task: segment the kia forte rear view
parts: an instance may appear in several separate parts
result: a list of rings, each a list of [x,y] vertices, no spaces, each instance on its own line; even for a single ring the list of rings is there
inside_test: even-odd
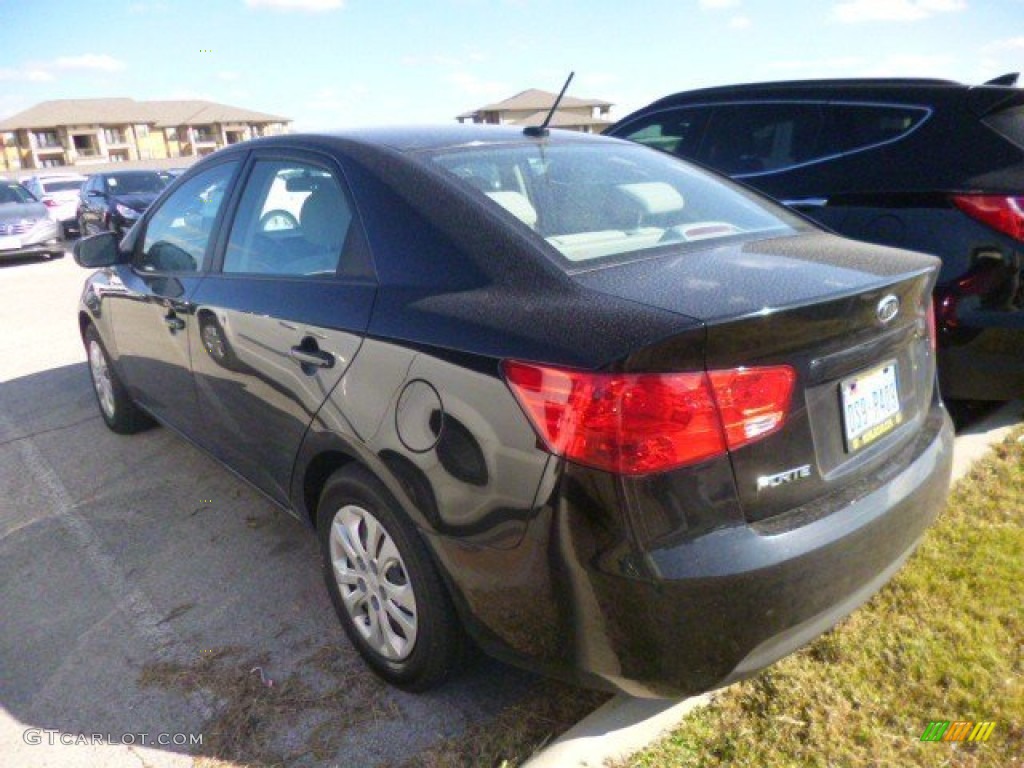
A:
[[[931,298],[939,261],[928,256],[848,241],[821,231],[755,193],[663,153],[611,139],[561,132],[536,137],[493,125],[274,137],[236,145],[208,157],[172,184],[121,242],[104,233],[75,246],[80,265],[99,268],[87,281],[78,316],[101,415],[112,430],[129,434],[159,421],[184,435],[309,525],[320,539],[327,588],[349,640],[379,676],[410,691],[436,686],[456,668],[468,640],[509,663],[640,696],[687,695],[749,676],[825,631],[876,592],[903,564],[944,503],[949,483],[953,431],[935,387],[935,337]]]

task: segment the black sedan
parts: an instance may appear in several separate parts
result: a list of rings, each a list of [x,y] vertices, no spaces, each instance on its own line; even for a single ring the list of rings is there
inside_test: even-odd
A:
[[[76,216],[80,232],[84,235],[106,230],[113,231],[120,237],[135,223],[166,186],[169,179],[154,171],[135,170],[131,171],[102,172],[91,175],[82,187]]]
[[[530,137],[508,127],[457,126],[268,138],[232,146],[198,163],[170,187],[120,243],[109,233],[76,244],[76,260],[99,270],[87,279],[78,316],[100,412],[111,430],[130,434],[158,421],[183,434],[315,529],[321,545],[326,583],[346,633],[370,666],[389,682],[414,691],[438,684],[456,665],[467,636],[499,658],[636,695],[673,695],[708,689],[754,673],[830,627],[881,587],[903,563],[944,503],[950,473],[952,429],[935,386],[935,342],[930,297],[939,265],[935,258],[848,241],[818,230],[766,199],[663,153],[617,140],[567,133]]]

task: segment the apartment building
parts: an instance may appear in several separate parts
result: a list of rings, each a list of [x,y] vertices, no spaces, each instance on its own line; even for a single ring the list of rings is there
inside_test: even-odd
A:
[[[558,95],[538,89],[528,89],[504,100],[457,116],[459,122],[514,125],[526,127],[542,125]],[[564,96],[549,124],[551,128],[560,128],[588,133],[600,133],[613,123],[608,116],[613,103],[597,99],[584,99]]]
[[[0,122],[0,173],[42,168],[73,167],[130,161],[202,156],[224,146],[257,137],[286,133],[291,122],[289,118],[213,102],[198,100],[137,101],[129,98],[47,100]]]

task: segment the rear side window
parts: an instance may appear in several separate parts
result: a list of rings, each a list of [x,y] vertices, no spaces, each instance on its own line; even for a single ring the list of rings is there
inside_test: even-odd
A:
[[[819,149],[822,156],[846,153],[885,143],[901,138],[919,125],[928,115],[928,110],[917,107],[891,107],[887,106],[831,104],[827,106],[827,130]]]
[[[291,160],[260,160],[255,163],[246,184],[232,228],[223,266],[224,273],[235,273],[286,276],[329,276],[335,274],[353,222],[353,209],[339,181],[331,172],[318,166]]]
[[[782,103],[778,104],[754,104],[722,106],[715,109],[700,151],[700,159],[708,165],[727,174],[741,176],[778,170],[805,162],[820,156],[819,147],[824,125],[824,112],[820,105],[810,104]]]
[[[627,139],[641,144],[689,158],[696,155],[708,118],[708,110],[693,108],[685,108],[663,111],[646,117],[630,125],[625,133],[617,134],[620,138]]]
[[[1024,105],[999,112],[987,118],[983,122],[1002,136],[1019,147],[1024,148]]]

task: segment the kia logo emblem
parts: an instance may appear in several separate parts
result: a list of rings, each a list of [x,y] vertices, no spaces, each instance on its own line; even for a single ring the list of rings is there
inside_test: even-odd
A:
[[[899,312],[900,302],[898,297],[894,295],[888,295],[881,300],[877,306],[876,311],[876,315],[881,324],[887,324],[893,320]]]

